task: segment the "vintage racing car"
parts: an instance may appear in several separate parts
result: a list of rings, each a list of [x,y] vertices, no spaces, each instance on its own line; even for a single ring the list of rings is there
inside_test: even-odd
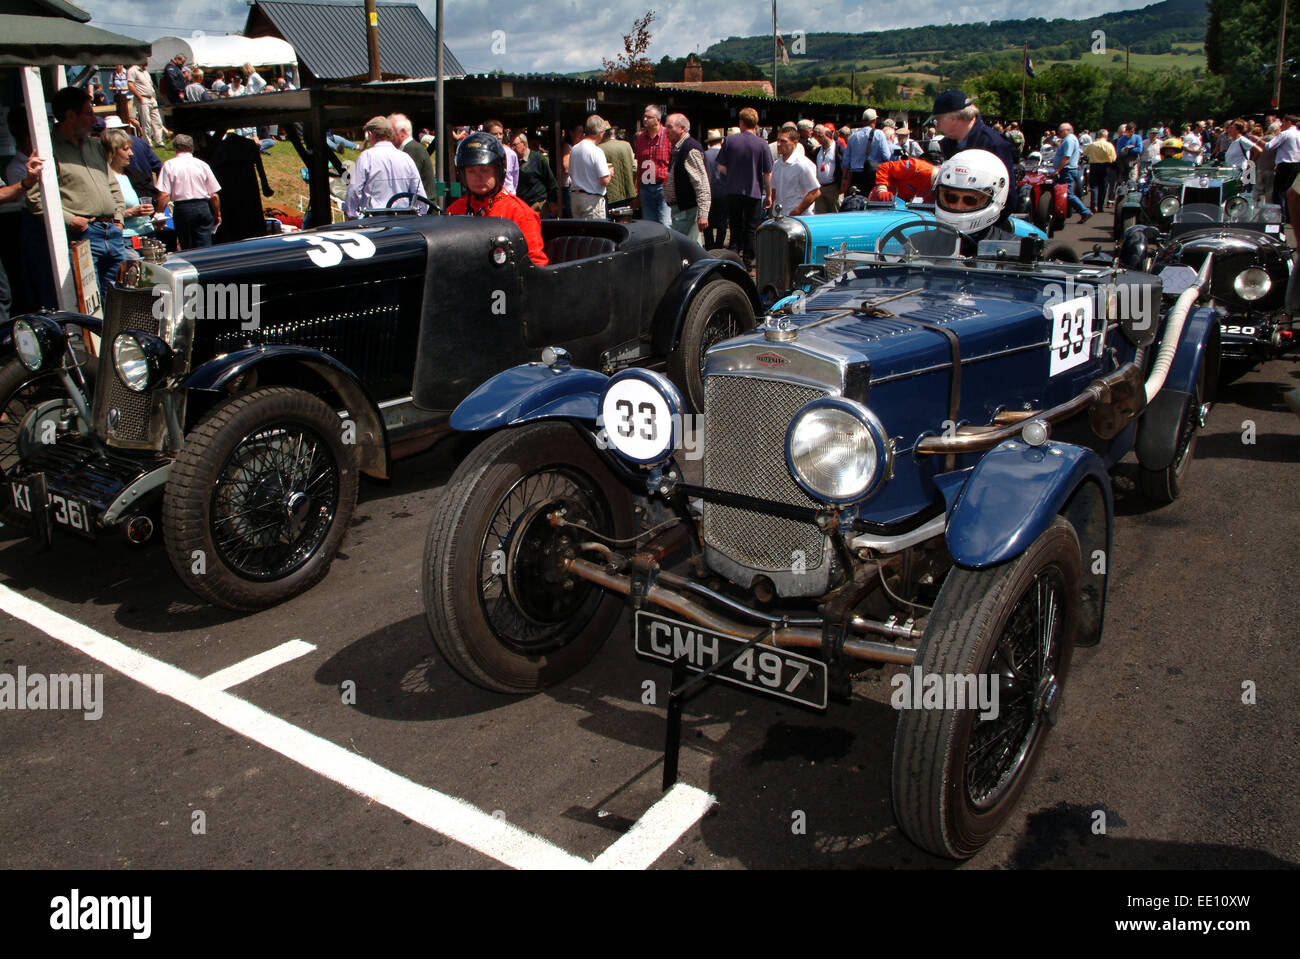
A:
[[[1151,225],[1162,231],[1169,229],[1182,206],[1215,206],[1223,208],[1225,217],[1235,216],[1248,205],[1249,190],[1243,185],[1240,172],[1235,167],[1197,166],[1182,159],[1164,159],[1152,164],[1142,164],[1136,184],[1120,183],[1117,188],[1114,221],[1114,237],[1117,244],[1132,225]]]
[[[651,222],[546,221],[543,232],[550,266],[533,264],[518,226],[504,218],[392,215],[124,264],[118,286],[107,292],[104,319],[68,313],[25,315],[0,329],[0,466],[6,521],[25,523],[46,539],[51,527],[91,537],[116,528],[134,543],[146,542],[160,527],[170,562],[185,584],[207,601],[234,609],[260,609],[308,588],[324,576],[351,521],[360,473],[387,478],[391,460],[426,448],[447,431],[447,415],[482,380],[559,343],[583,364],[612,373],[635,364],[662,364],[687,395],[702,403],[701,363],[708,345],[752,327],[758,299],[742,267],[710,256],[680,235]],[[64,329],[75,326],[102,335],[102,355],[91,395]]]
[[[674,665],[665,783],[676,777],[675,734],[690,671],[820,710],[850,691],[849,672],[883,664],[910,667],[903,677],[956,694],[923,708],[919,689],[899,708],[892,788],[896,817],[909,838],[936,855],[969,857],[999,830],[1059,714],[1073,649],[1102,638],[1113,516],[1110,468],[1134,451],[1143,490],[1162,503],[1179,495],[1209,405],[1219,325],[1193,283],[1166,313],[1156,277],[1106,266],[1023,262],[1003,239],[972,257],[847,253],[829,262],[852,267],[802,301],[785,301],[757,330],[713,347],[707,358],[702,436],[684,422],[685,399],[671,382],[651,371],[628,369],[611,377],[575,366],[561,349],[498,375],[474,391],[451,416],[456,429],[494,432],[463,461],[447,486],[430,531],[421,586],[433,642],[449,664],[470,681],[503,693],[530,693],[564,681],[587,663],[619,621],[624,599],[635,609],[633,642],[639,654]],[[976,687],[1001,698],[982,714],[973,705]],[[702,442],[702,475],[688,478],[684,466]]]
[[[825,279],[824,261],[827,255],[843,251],[870,251],[875,249],[879,238],[902,224],[935,221],[933,204],[909,204],[900,199],[885,202],[867,201],[863,211],[807,216],[777,216],[763,221],[755,231],[755,276],[760,297],[767,307],[793,290],[807,287]],[[1012,217],[1011,222],[1016,235],[1037,237],[1046,242],[1048,235],[1022,217]]]
[[[1164,275],[1166,292],[1176,293],[1179,285],[1175,277],[1181,273],[1184,283],[1211,257],[1208,292],[1223,313],[1221,321],[1222,379],[1232,379],[1264,361],[1290,351],[1297,345],[1293,322],[1285,313],[1285,296],[1295,254],[1286,241],[1281,207],[1253,202],[1242,195],[1223,206],[1207,204],[1180,205],[1167,232],[1141,225],[1128,228],[1121,241],[1119,261],[1122,266]]]

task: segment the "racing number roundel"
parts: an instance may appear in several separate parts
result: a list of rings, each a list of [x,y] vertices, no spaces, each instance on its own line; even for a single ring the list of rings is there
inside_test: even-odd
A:
[[[640,463],[650,463],[660,461],[671,451],[673,442],[673,411],[664,395],[651,383],[644,379],[629,377],[611,382],[604,395],[601,410],[603,427],[614,449],[627,458]]]

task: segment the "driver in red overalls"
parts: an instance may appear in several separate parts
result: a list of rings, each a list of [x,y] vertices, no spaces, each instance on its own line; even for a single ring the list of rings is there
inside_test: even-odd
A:
[[[503,192],[506,162],[505,149],[498,137],[480,131],[461,139],[455,154],[455,166],[467,193],[454,201],[448,209],[448,215],[496,216],[510,219],[520,227],[527,245],[529,258],[538,266],[548,265],[548,258],[544,252],[539,214],[515,195]]]
[[[877,168],[875,184],[870,199],[889,201],[897,197],[908,203],[918,197],[926,203],[934,202],[935,196],[933,184],[938,167],[920,158],[909,158],[881,163]]]

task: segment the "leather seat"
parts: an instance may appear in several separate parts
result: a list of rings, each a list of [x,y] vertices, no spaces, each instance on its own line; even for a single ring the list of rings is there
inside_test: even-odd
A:
[[[602,237],[574,235],[563,235],[547,240],[543,248],[551,266],[612,253],[617,249],[614,240]]]

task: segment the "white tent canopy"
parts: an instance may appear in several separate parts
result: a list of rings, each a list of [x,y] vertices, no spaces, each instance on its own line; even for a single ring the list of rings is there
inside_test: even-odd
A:
[[[166,36],[154,40],[147,68],[150,72],[159,72],[178,54],[185,55],[187,65],[205,68],[234,68],[250,63],[257,67],[297,63],[296,53],[291,45],[282,39],[271,37],[250,38],[240,35],[204,35],[185,38]]]

